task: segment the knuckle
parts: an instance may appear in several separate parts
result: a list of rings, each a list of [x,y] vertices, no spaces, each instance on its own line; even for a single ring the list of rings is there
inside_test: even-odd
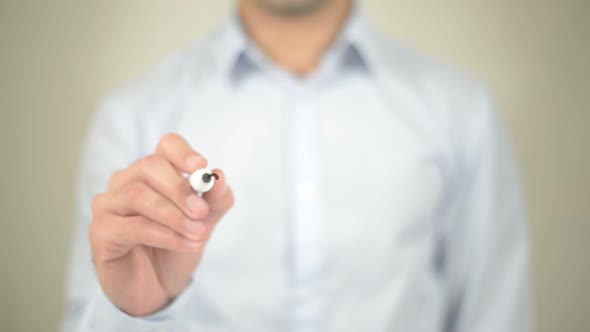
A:
[[[147,166],[151,166],[157,163],[159,159],[155,154],[149,154],[143,158],[144,164]]]
[[[122,171],[115,171],[111,176],[109,180],[108,186],[109,190],[110,191],[114,190],[117,186],[118,185],[121,172]]]
[[[115,230],[116,234],[114,234],[115,238],[122,239],[125,241],[129,241],[129,243],[134,244],[141,243],[143,238],[146,231],[146,227],[144,227],[145,221],[144,217],[138,216],[125,218]]]
[[[145,195],[147,191],[147,187],[142,183],[133,183],[126,187],[125,194],[128,202],[133,203],[138,201],[142,199]]]
[[[94,196],[91,203],[91,207],[93,214],[97,214],[98,212],[102,210],[104,204],[103,203],[105,194],[104,194],[101,193]]]
[[[143,158],[142,158],[138,164],[138,169],[142,177],[146,177],[150,176],[151,173],[155,167],[158,162],[158,158],[153,154],[150,154]]]

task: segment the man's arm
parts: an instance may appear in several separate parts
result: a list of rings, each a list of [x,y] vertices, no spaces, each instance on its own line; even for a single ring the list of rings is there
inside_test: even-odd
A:
[[[169,135],[161,143],[158,151],[146,158],[140,158],[145,152],[141,150],[140,119],[115,99],[111,99],[100,110],[93,121],[82,158],[76,213],[74,239],[68,285],[68,303],[64,326],[64,331],[140,331],[170,328],[173,323],[175,330],[186,328],[179,316],[191,292],[191,281],[186,282],[199,259],[203,245],[198,245],[198,253],[186,246],[193,238],[191,231],[185,224],[188,219],[201,220],[207,229],[200,234],[208,237],[216,221],[220,219],[229,204],[233,199],[223,176],[214,189],[199,199],[209,206],[207,216],[199,216],[186,206],[186,198],[195,196],[188,183],[180,178],[180,171],[187,172],[191,170],[174,170],[199,153],[194,152],[179,135]],[[145,281],[152,269],[141,270],[140,266],[150,266],[141,253],[149,242],[164,249],[154,249],[154,253],[161,252],[161,263],[176,280],[168,279],[166,285],[148,283],[140,287],[139,292],[129,292],[140,281]],[[182,291],[163,298],[173,300],[168,305],[144,308],[148,302],[135,300],[139,298],[154,298],[158,293],[167,290],[163,286]],[[123,226],[126,222],[134,223],[143,222],[144,227]],[[206,242],[207,238],[195,237],[196,241]],[[145,311],[149,314],[136,315],[131,313]],[[103,271],[100,283],[96,274]],[[133,261],[139,256],[143,265]],[[144,188],[143,192],[138,195],[137,188]],[[127,188],[134,189],[132,193],[126,193]]]
[[[89,226],[92,219],[91,203],[95,195],[106,190],[111,173],[125,166],[140,157],[139,126],[133,113],[124,109],[117,98],[110,98],[104,102],[98,112],[94,115],[82,152],[79,168],[78,181],[76,191],[76,201],[67,285],[66,311],[63,324],[63,330],[68,332],[93,331],[100,329],[101,325],[90,327],[97,316],[114,315],[109,321],[122,320],[125,315],[116,308],[109,308],[109,302],[102,293],[96,277],[88,235]]]
[[[524,332],[532,330],[529,284],[529,257],[524,205],[516,164],[507,137],[492,108],[487,95],[477,98],[476,106],[471,110],[475,113],[468,134],[464,139],[463,158],[455,197],[449,210],[445,246],[445,273],[448,283],[450,308],[447,331],[460,332]]]

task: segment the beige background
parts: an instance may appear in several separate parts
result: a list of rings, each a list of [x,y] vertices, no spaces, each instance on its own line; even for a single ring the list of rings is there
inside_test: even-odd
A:
[[[1,165],[1,286],[0,331],[53,331],[58,323],[63,307],[63,280],[69,241],[74,193],[72,189],[80,146],[90,115],[99,99],[111,88],[146,71],[164,57],[200,36],[221,19],[231,5],[231,1],[180,0],[174,1],[113,0],[87,1],[0,0],[0,57]],[[590,331],[590,270],[588,237],[590,229],[590,154],[590,110],[588,106],[590,66],[590,0],[527,1],[523,0],[474,1],[470,0],[365,0],[365,12],[384,30],[405,43],[460,66],[488,83],[496,97],[501,112],[511,130],[521,161],[529,202],[534,253],[534,279],[536,291],[537,321],[540,331]]]

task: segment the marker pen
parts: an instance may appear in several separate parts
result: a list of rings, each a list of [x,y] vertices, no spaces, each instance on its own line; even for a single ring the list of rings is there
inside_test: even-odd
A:
[[[204,168],[195,171],[188,177],[191,187],[197,192],[201,194],[205,193],[212,189],[214,185],[215,181],[219,179],[219,176],[215,173],[212,172],[208,169]]]

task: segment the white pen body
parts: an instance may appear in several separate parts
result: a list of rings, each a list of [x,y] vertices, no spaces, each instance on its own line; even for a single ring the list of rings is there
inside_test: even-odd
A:
[[[214,185],[216,178],[210,175],[208,183],[204,178],[204,175],[213,173],[208,169],[204,168],[196,171],[191,174],[188,179],[191,186],[194,190],[200,193],[205,193],[212,189]]]

